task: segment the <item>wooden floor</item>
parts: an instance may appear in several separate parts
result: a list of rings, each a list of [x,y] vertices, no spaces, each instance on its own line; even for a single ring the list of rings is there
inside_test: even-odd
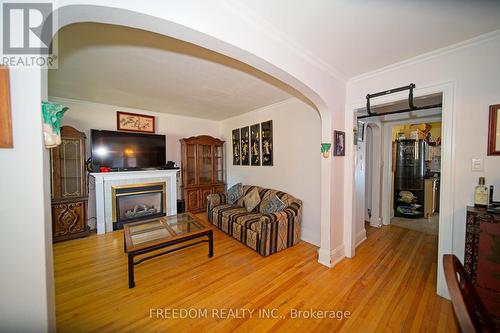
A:
[[[210,260],[207,256],[207,245],[203,244],[145,262],[136,267],[136,288],[128,289],[126,257],[123,252],[123,233],[117,232],[54,244],[56,292],[57,328],[59,332],[106,332],[117,331],[140,332],[158,331],[165,332],[248,332],[284,331],[297,332],[456,332],[450,302],[435,295],[437,238],[434,236],[407,229],[387,226],[380,229],[368,229],[368,238],[357,250],[355,258],[344,260],[331,270],[317,263],[317,248],[305,242],[269,257],[265,258],[218,230],[214,230],[215,254]],[[307,310],[350,311],[350,318],[341,320],[311,318],[291,319],[294,310]],[[181,309],[190,309],[192,316],[197,310],[202,318],[192,319],[170,319],[158,318],[170,311],[182,315]],[[224,319],[221,309],[237,310],[233,315],[243,316],[243,309],[255,309],[251,317],[246,310],[244,318]],[[273,319],[259,317],[259,308],[281,317]],[[226,317],[232,313],[227,310]]]

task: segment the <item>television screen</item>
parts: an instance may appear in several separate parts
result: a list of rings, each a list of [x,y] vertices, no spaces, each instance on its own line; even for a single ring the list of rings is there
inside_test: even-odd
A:
[[[120,170],[134,170],[138,169],[160,167],[165,165],[166,161],[166,139],[165,135],[134,133],[100,130],[91,129],[91,142],[93,171],[98,171],[101,166],[107,167]]]

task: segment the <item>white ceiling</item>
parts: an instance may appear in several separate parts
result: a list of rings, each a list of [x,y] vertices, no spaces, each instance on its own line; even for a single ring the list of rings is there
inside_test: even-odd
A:
[[[244,64],[205,49],[171,38],[140,30],[118,26],[89,23],[81,23],[65,27],[58,33],[59,57],[58,70],[49,70],[49,95],[53,96],[86,101],[215,120],[221,120],[284,100],[292,97],[283,90],[291,89],[274,79]]]
[[[196,46],[170,38],[139,30],[116,26],[86,23],[64,27],[59,33],[59,70],[49,70],[49,95],[60,97],[216,120],[224,119],[275,103],[297,95],[291,88],[269,76],[235,60]],[[313,63],[349,78],[493,31],[500,29],[500,0],[475,0],[317,0],[305,2],[301,0],[227,0],[227,4],[238,9],[272,34],[300,52]]]
[[[292,43],[299,46],[338,72],[342,73],[348,78],[472,38],[485,33],[500,29],[500,1],[496,0],[318,0],[311,1],[295,0],[233,0],[242,11],[250,10],[264,21],[289,38]]]

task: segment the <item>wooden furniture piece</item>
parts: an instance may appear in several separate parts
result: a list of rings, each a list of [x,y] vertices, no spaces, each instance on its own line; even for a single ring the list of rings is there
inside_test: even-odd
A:
[[[491,240],[490,235],[500,235],[500,214],[490,213],[484,208],[473,207],[469,206],[467,210],[466,230],[464,264],[465,269],[471,278],[473,284],[489,288],[500,292],[500,280],[490,280],[485,277],[481,269],[485,266],[492,266],[481,262],[491,255],[488,251],[494,251],[494,248],[487,248],[488,245],[495,245],[490,243]],[[498,270],[495,272],[486,272],[490,275],[495,275],[500,276],[500,271]]]
[[[134,274],[134,266],[139,264],[147,260],[201,243],[205,242],[209,242],[209,251],[208,256],[213,258],[213,232],[210,226],[190,213],[177,214],[179,215],[163,217],[146,221],[124,224],[124,251],[128,257],[129,288],[135,287]],[[209,239],[203,239],[173,248],[164,252],[156,253],[138,260],[134,262],[134,257],[162,249],[174,245],[187,242],[195,239],[207,237]]]
[[[466,234],[465,241],[464,268],[470,277],[473,284],[491,316],[495,326],[500,327],[500,265],[498,257],[499,256],[497,239],[500,239],[500,214],[488,212],[486,208],[467,207]]]
[[[61,145],[51,149],[50,155],[51,161],[51,183],[52,205],[52,229],[54,242],[69,239],[81,237],[88,235],[87,217],[87,200],[88,202],[85,163],[85,134],[69,126],[63,126],[61,129]]]
[[[463,333],[474,332],[496,332],[495,327],[470,278],[461,263],[455,255],[448,254],[443,256],[444,272],[456,319]]]
[[[199,136],[181,139],[182,163],[182,192],[187,212],[203,212],[206,208],[206,198],[209,194],[225,192],[224,173],[224,164],[223,149],[224,141],[210,136]]]

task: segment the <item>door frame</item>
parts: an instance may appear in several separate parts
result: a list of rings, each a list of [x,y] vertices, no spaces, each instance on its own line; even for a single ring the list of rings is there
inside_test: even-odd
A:
[[[454,115],[455,81],[448,81],[440,83],[420,86],[414,90],[414,97],[423,96],[438,93],[442,93],[442,138],[441,161],[441,187],[439,221],[437,272],[437,281],[436,290],[438,295],[450,299],[444,276],[443,264],[441,259],[444,254],[452,253],[454,205],[454,172],[453,159],[455,148],[455,119]],[[346,256],[351,257],[355,255],[354,241],[355,219],[354,220],[356,206],[354,173],[352,171],[354,167],[354,146],[351,141],[351,147],[345,160],[346,182],[344,189],[344,197],[353,199],[344,201],[344,244],[346,251]],[[346,112],[345,125],[347,133],[352,133],[356,122],[355,111],[366,106],[366,101],[360,101],[346,106]],[[402,92],[378,98],[377,102],[372,102],[373,106],[401,100],[407,98],[407,92]]]

